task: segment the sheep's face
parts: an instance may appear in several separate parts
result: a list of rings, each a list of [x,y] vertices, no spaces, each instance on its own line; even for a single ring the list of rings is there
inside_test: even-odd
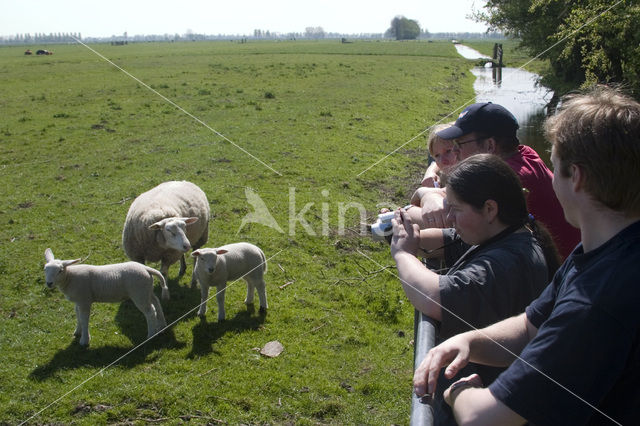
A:
[[[64,274],[66,268],[71,265],[80,262],[81,259],[69,260],[59,260],[55,258],[50,248],[45,249],[45,257],[46,263],[44,267],[45,277],[45,281],[48,288],[54,288],[55,284]]]
[[[148,228],[162,233],[162,238],[158,239],[162,244],[163,248],[172,249],[184,253],[191,249],[191,245],[186,235],[186,227],[198,220],[196,218],[167,218],[155,223]]]
[[[198,270],[208,274],[212,274],[215,270],[218,255],[215,249],[200,249],[193,252],[191,256],[197,258],[197,263],[196,267]]]
[[[65,267],[62,261],[55,259],[45,264],[44,269],[45,276],[46,286],[51,289],[54,287],[56,282],[62,275],[64,273]]]
[[[196,269],[200,271],[204,272],[208,274],[212,274],[215,272],[217,260],[218,256],[228,252],[223,249],[207,248],[196,250],[190,255],[197,259]]]

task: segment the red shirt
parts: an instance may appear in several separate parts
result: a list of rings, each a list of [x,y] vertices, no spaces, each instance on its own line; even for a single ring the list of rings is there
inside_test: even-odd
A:
[[[552,185],[553,174],[545,164],[534,149],[525,145],[519,145],[517,153],[505,160],[519,177],[523,186],[529,191],[527,198],[527,204],[529,212],[548,229],[563,259],[567,257],[580,241],[580,231],[572,226],[565,220],[563,210],[553,190]]]

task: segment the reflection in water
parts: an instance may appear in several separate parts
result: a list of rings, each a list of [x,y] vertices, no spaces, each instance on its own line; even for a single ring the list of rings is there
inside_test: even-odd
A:
[[[513,113],[520,125],[518,136],[521,143],[531,146],[538,152],[545,162],[549,163],[549,147],[542,134],[542,124],[546,116],[546,106],[553,96],[553,92],[549,89],[538,84],[538,75],[521,69],[505,67],[501,68],[475,67],[471,71],[476,77],[474,88],[476,95],[476,102],[493,102],[503,106]],[[459,54],[468,59],[489,58],[474,50],[464,45],[456,44],[455,46]]]
[[[502,67],[493,67],[492,70],[492,76],[493,82],[498,88],[501,87],[502,79]]]

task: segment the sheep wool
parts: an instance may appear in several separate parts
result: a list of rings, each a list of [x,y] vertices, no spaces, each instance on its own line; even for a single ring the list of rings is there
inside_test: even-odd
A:
[[[128,258],[140,263],[161,261],[160,271],[167,277],[169,267],[179,260],[181,261],[180,276],[187,270],[183,254],[191,249],[197,249],[207,243],[210,214],[210,207],[205,193],[195,184],[185,181],[171,181],[163,183],[140,195],[132,202],[125,220],[122,237],[122,245]]]
[[[83,346],[89,346],[90,337],[88,324],[91,310],[91,305],[95,302],[117,303],[130,298],[135,305],[145,316],[147,323],[147,338],[151,337],[166,328],[166,322],[160,302],[153,292],[154,275],[160,280],[163,300],[169,299],[169,292],[164,277],[159,271],[136,262],[130,262],[98,266],[81,264],[77,264],[82,259],[68,260],[56,260],[50,248],[46,248],[45,253],[46,263],[44,269],[47,288],[58,287],[68,300],[75,303],[77,325],[73,335],[80,338],[79,344]]]
[[[260,313],[265,315],[267,308],[266,284],[264,280],[264,274],[267,269],[265,255],[260,248],[250,243],[242,242],[223,246],[218,248],[204,248],[193,251],[191,255],[196,261],[191,284],[193,288],[199,281],[201,289],[201,304],[198,312],[199,316],[204,317],[207,309],[206,303],[210,286],[215,286],[217,290],[216,297],[218,308],[218,321],[225,320],[225,311],[224,304],[227,282],[237,280],[241,278],[247,282],[247,293],[244,304],[253,305],[254,291],[258,293],[260,305]]]

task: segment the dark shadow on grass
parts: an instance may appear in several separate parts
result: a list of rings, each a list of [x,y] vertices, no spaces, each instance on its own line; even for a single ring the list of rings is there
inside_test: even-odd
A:
[[[185,342],[177,342],[173,328],[167,329],[128,354],[127,353],[146,340],[147,330],[146,319],[130,300],[126,300],[119,305],[115,321],[121,333],[129,339],[132,344],[130,347],[118,346],[102,346],[98,340],[92,338],[90,348],[85,348],[79,345],[76,338],[66,348],[57,352],[49,362],[36,368],[31,372],[30,377],[39,381],[45,380],[55,375],[57,371],[82,367],[104,368],[125,355],[116,365],[130,368],[143,363],[155,362],[156,356],[148,357],[155,351],[162,348],[179,349],[185,346]],[[191,308],[199,303],[199,292],[178,285],[177,280],[172,280],[170,287],[172,300],[162,302],[163,310],[167,324],[171,324],[173,320],[187,311],[186,306]],[[92,325],[90,320],[89,326],[90,330]]]
[[[87,348],[79,345],[77,339],[73,340],[66,348],[57,352],[49,362],[36,368],[30,373],[29,377],[38,381],[43,381],[55,376],[58,371],[78,368],[82,367],[103,368],[112,364],[118,366],[129,368],[145,363],[154,363],[157,357],[156,350],[164,348],[177,348],[184,347],[184,344],[177,342],[172,330],[168,329],[134,350],[135,345],[130,347],[116,346],[99,346],[99,342],[92,341],[93,346]],[[136,344],[143,343],[143,339]]]
[[[186,357],[191,359],[197,356],[205,355],[214,352],[213,345],[216,341],[229,332],[237,333],[248,330],[257,330],[265,322],[266,316],[266,312],[260,311],[258,315],[254,315],[255,309],[253,305],[247,305],[247,310],[238,312],[232,319],[228,319],[220,322],[207,322],[207,318],[201,318],[199,323],[194,326],[192,330],[193,338],[192,350]]]
[[[195,289],[191,290],[189,286],[181,286],[177,277],[174,279],[169,279],[167,283],[170,295],[170,300],[165,301],[161,300],[163,311],[167,324],[171,324],[198,305],[200,301],[199,290]],[[128,300],[121,303],[115,318],[115,322],[123,334],[132,342],[142,342],[146,337],[147,328],[145,316],[135,307],[132,301]],[[193,310],[184,318],[193,318],[196,314],[197,310]],[[159,297],[158,287],[156,285],[156,293]],[[183,342],[180,347],[185,347]]]

